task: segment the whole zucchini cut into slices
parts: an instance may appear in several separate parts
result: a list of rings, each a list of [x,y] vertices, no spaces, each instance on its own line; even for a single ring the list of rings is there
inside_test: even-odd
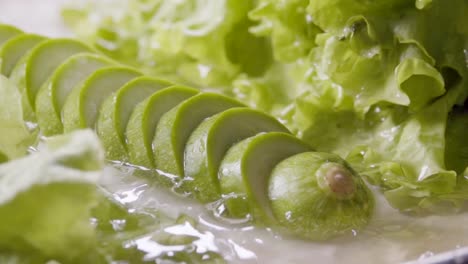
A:
[[[13,26],[4,24],[0,24],[0,45],[1,45],[13,37],[22,33],[23,33],[21,30]]]
[[[311,147],[297,138],[289,134],[280,132],[270,132],[257,135],[246,139],[231,147],[222,161],[218,171],[218,175],[222,197],[225,201],[225,205],[228,212],[228,216],[235,218],[243,218],[252,217],[257,220],[262,220],[266,223],[275,223],[274,218],[270,207],[270,203],[268,195],[268,184],[271,173],[276,165],[283,160],[296,154],[304,152],[311,151]]]
[[[60,65],[69,57],[77,53],[90,51],[90,47],[76,40],[61,38],[57,39],[51,39],[43,41],[37,45],[29,52],[24,56],[20,60],[11,72],[11,78],[23,94],[32,110],[35,110],[35,101],[36,95],[40,88],[52,74],[56,69]]]
[[[106,151],[106,157],[111,160],[127,160],[127,153],[125,133],[129,118],[137,104],[145,99],[155,92],[163,88],[172,85],[166,81],[145,76],[141,76],[131,80],[104,101],[101,108],[96,126],[96,131],[102,142]]]
[[[146,99],[137,105],[132,113],[127,126],[126,133],[127,145],[130,162],[136,165],[148,168],[155,168],[152,144],[155,134],[156,128],[162,116],[180,103],[197,94],[198,90],[191,88],[175,85],[156,92]]]
[[[82,85],[75,87],[67,98],[62,111],[62,121],[64,129],[64,132],[70,132],[74,130],[85,128],[94,128],[101,106],[105,99],[111,95],[125,84],[135,78],[142,74],[131,68],[119,66],[102,68],[91,74],[89,78],[84,81]]]
[[[281,226],[285,227],[287,231],[301,237],[316,240],[322,240],[345,233],[352,234],[353,230],[359,230],[367,224],[372,215],[374,202],[372,194],[361,178],[345,161],[335,154],[316,152],[306,152],[289,157],[278,164],[274,169],[270,177],[268,194],[273,214]]]
[[[202,93],[186,100],[162,116],[157,126],[155,136],[153,142],[153,150],[155,162],[155,166],[163,172],[176,176],[183,176],[184,171],[183,160],[185,146],[191,134],[202,121],[207,118],[230,108],[237,107],[243,107],[244,105],[237,101],[228,97],[213,93]],[[173,182],[167,182],[169,185]]]
[[[42,36],[34,34],[20,34],[11,38],[5,42],[3,44],[0,48],[0,56],[1,62],[0,69],[0,73],[7,77],[9,77],[13,69],[20,59],[30,50],[37,45],[42,41],[46,40],[46,38]]]
[[[218,178],[218,171],[221,161],[228,150],[236,143],[246,138],[251,137],[263,132],[270,132],[275,131],[280,132],[289,133],[288,129],[277,120],[269,115],[259,111],[248,108],[232,108],[204,120],[194,131],[191,135],[185,148],[184,163],[184,176],[185,182],[189,189],[197,199],[203,202],[210,202],[219,199],[220,195],[220,190]]]
[[[49,79],[43,84],[38,93],[36,99],[36,109],[35,109],[37,121],[42,133],[46,136],[52,136],[63,132],[63,125],[61,119],[61,112],[67,98],[72,90],[83,82],[93,73],[97,70],[114,63],[112,61],[98,54],[86,53],[79,53],[70,57],[66,60],[57,68]]]

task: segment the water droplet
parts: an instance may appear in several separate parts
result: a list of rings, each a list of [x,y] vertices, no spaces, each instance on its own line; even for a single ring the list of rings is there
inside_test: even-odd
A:
[[[421,254],[419,258],[420,260],[423,259],[434,256],[434,253],[430,251],[428,251],[424,252],[423,254]]]
[[[291,219],[292,217],[292,212],[291,211],[287,211],[285,214],[285,218],[289,221],[293,220]]]
[[[466,49],[464,49],[464,53],[465,57],[466,66],[468,69],[468,50]]]
[[[228,240],[229,242],[233,247],[234,252],[235,252],[239,259],[243,260],[252,259],[256,259],[257,257],[254,252],[251,251],[237,244],[233,241],[232,240]]]
[[[208,75],[212,69],[211,67],[206,65],[200,64],[197,65],[197,66],[199,73],[202,79],[203,78],[207,78]]]
[[[126,224],[126,220],[122,219],[113,219],[115,220],[111,220],[110,222],[112,226],[115,231],[120,231],[124,230]]]

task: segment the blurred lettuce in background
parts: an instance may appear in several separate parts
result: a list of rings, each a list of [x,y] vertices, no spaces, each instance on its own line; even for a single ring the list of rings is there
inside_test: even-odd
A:
[[[121,0],[119,1],[100,1],[81,4],[81,8],[69,9],[64,10],[65,21],[72,26],[79,35],[96,44],[99,49],[120,60],[140,67],[174,80],[186,82],[198,86],[223,86],[232,81],[239,73],[243,72],[253,76],[259,76],[264,73],[272,61],[270,44],[267,38],[253,36],[248,29],[254,24],[248,17],[248,12],[254,7],[254,1],[249,0],[243,1],[232,0],[172,1]]]
[[[451,0],[450,4],[442,0],[384,0],[380,1],[314,0],[255,0],[248,1],[226,0],[131,0],[127,1],[98,1],[65,8],[64,19],[78,35],[93,43],[104,52],[117,59],[145,69],[149,72],[179,82],[187,83],[205,90],[214,90],[236,97],[252,106],[275,115],[300,137],[312,144],[318,150],[335,152],[345,157],[373,184],[379,186],[392,206],[405,211],[430,211],[440,213],[459,208],[468,197],[468,185],[465,178],[468,164],[466,133],[468,125],[465,102],[468,96],[468,3],[464,0]]]

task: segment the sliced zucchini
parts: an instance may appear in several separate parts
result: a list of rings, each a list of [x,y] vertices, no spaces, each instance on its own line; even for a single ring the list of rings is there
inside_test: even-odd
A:
[[[281,161],[293,155],[311,150],[310,146],[293,136],[289,134],[278,132],[271,132],[258,135],[244,140],[230,148],[221,163],[218,173],[218,177],[222,196],[225,200],[226,207],[230,216],[236,218],[244,218],[250,215],[267,223],[274,221],[270,206],[268,194],[268,183],[270,175],[274,167]]]
[[[137,71],[127,67],[119,67],[110,67],[102,68],[94,72],[82,85],[75,87],[67,98],[63,107],[62,114],[62,121],[64,128],[64,132],[69,132],[77,129],[88,128],[94,128],[100,108],[104,100],[120,88],[126,83],[142,74]]]
[[[27,103],[34,111],[35,107],[35,97],[40,88],[56,69],[61,64],[69,57],[77,53],[90,51],[90,48],[86,45],[78,41],[70,39],[52,39],[43,41],[37,45],[29,52],[24,56],[20,60],[11,72],[11,78],[18,86],[21,92],[27,100]]]
[[[290,232],[301,237],[316,240],[322,240],[345,233],[352,234],[353,230],[358,230],[365,226],[372,215],[373,207],[373,199],[372,194],[363,181],[344,160],[335,154],[316,152],[306,152],[289,157],[278,164],[272,172],[269,183],[269,198],[273,214],[280,224]]]
[[[63,133],[63,125],[61,119],[61,112],[66,99],[72,90],[86,79],[97,70],[113,63],[112,61],[98,54],[84,53],[79,53],[70,57],[57,68],[52,75],[40,89],[36,98],[36,113],[37,121],[42,133],[47,136]]]
[[[126,84],[112,95],[105,100],[100,111],[96,127],[97,134],[99,135],[106,151],[106,158],[113,160],[127,160],[127,153],[125,132],[129,118],[136,105],[155,92],[163,88],[171,85],[169,82],[145,76],[142,76],[134,79]]]
[[[13,26],[4,24],[0,24],[0,45],[1,45],[11,38],[23,33],[21,30]]]
[[[218,171],[221,161],[228,150],[232,146],[236,143],[246,138],[251,137],[259,133],[273,131],[289,133],[287,128],[274,118],[259,111],[248,108],[232,108],[204,120],[194,131],[191,135],[185,148],[184,161],[184,174],[186,185],[190,191],[194,194],[197,199],[203,202],[210,202],[219,199],[220,195],[220,190],[218,178]]]
[[[20,34],[8,40],[1,46],[0,51],[0,57],[1,61],[0,68],[1,72],[4,76],[9,77],[13,69],[23,55],[25,54],[35,46],[39,44],[39,43],[47,38],[34,34]]]
[[[156,129],[161,117],[168,111],[189,98],[197,94],[198,90],[181,86],[171,86],[155,93],[145,100],[137,105],[130,118],[128,124],[126,131],[127,147],[130,160],[133,164],[149,168],[155,168],[152,144]]]
[[[162,116],[160,121],[157,126],[155,136],[153,142],[153,150],[155,163],[156,167],[164,172],[176,176],[183,176],[184,171],[183,166],[183,158],[185,145],[190,135],[203,120],[218,113],[233,107],[242,107],[244,105],[237,101],[222,95],[211,93],[202,93],[191,98],[185,101]],[[165,182],[171,185],[172,182]]]

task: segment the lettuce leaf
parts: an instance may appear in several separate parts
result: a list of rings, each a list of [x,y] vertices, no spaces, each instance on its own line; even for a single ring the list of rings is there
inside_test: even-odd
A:
[[[17,88],[4,76],[0,75],[0,124],[1,122],[0,131],[0,153],[4,153],[4,156],[11,158],[15,158],[23,156],[27,153],[28,147],[32,145],[36,141],[37,135],[37,130],[35,125],[31,123],[25,123],[23,120],[23,110],[21,100],[21,95]]]
[[[468,130],[468,111],[461,109],[456,109],[450,113],[448,117],[445,138],[446,142],[445,157],[445,164],[448,169],[456,171],[459,174],[463,174],[464,170],[468,167],[468,142],[466,139],[466,133]]]
[[[45,145],[41,145],[39,152],[0,165],[0,252],[12,252],[19,255],[23,255],[45,260],[53,259],[69,262],[78,258],[85,252],[95,245],[95,235],[94,230],[89,221],[91,209],[97,202],[97,193],[96,184],[101,174],[104,163],[104,152],[94,132],[87,130],[49,139]]]
[[[84,6],[72,7],[63,10],[65,19],[78,35],[88,40],[109,55],[121,61],[132,64],[175,81],[189,83],[197,86],[222,87],[229,86],[233,78],[242,73],[257,77],[266,71],[272,60],[270,45],[268,39],[251,34],[249,30],[253,23],[247,16],[248,11],[253,8],[254,1],[218,0],[185,0],[181,1],[161,0],[147,1],[139,0],[115,1],[111,4],[105,3],[90,2]]]
[[[253,33],[260,36],[270,36],[273,48],[275,59],[282,62],[291,62],[306,57],[312,48],[315,47],[315,36],[321,31],[319,27],[314,24],[313,17],[307,13],[308,0],[291,0],[287,1],[265,0],[261,0],[249,14],[251,18],[260,22],[259,24],[250,29]]]
[[[345,1],[311,1],[308,10],[318,24],[326,32],[317,36],[317,45],[310,54],[310,73],[304,76],[304,85],[293,105],[295,109],[289,124],[293,124],[300,135],[320,150],[336,152],[346,157],[373,184],[380,186],[391,205],[401,210],[416,212],[420,211],[441,213],[459,209],[467,198],[464,171],[468,164],[463,157],[463,141],[450,123],[446,133],[448,119],[452,112],[467,99],[468,85],[468,70],[465,53],[468,42],[466,27],[459,27],[467,22],[463,13],[467,11],[468,5],[467,1],[453,1],[449,7],[441,1],[433,1],[427,6],[416,6],[409,1],[368,2],[356,4]],[[450,139],[446,145],[446,134]]]

